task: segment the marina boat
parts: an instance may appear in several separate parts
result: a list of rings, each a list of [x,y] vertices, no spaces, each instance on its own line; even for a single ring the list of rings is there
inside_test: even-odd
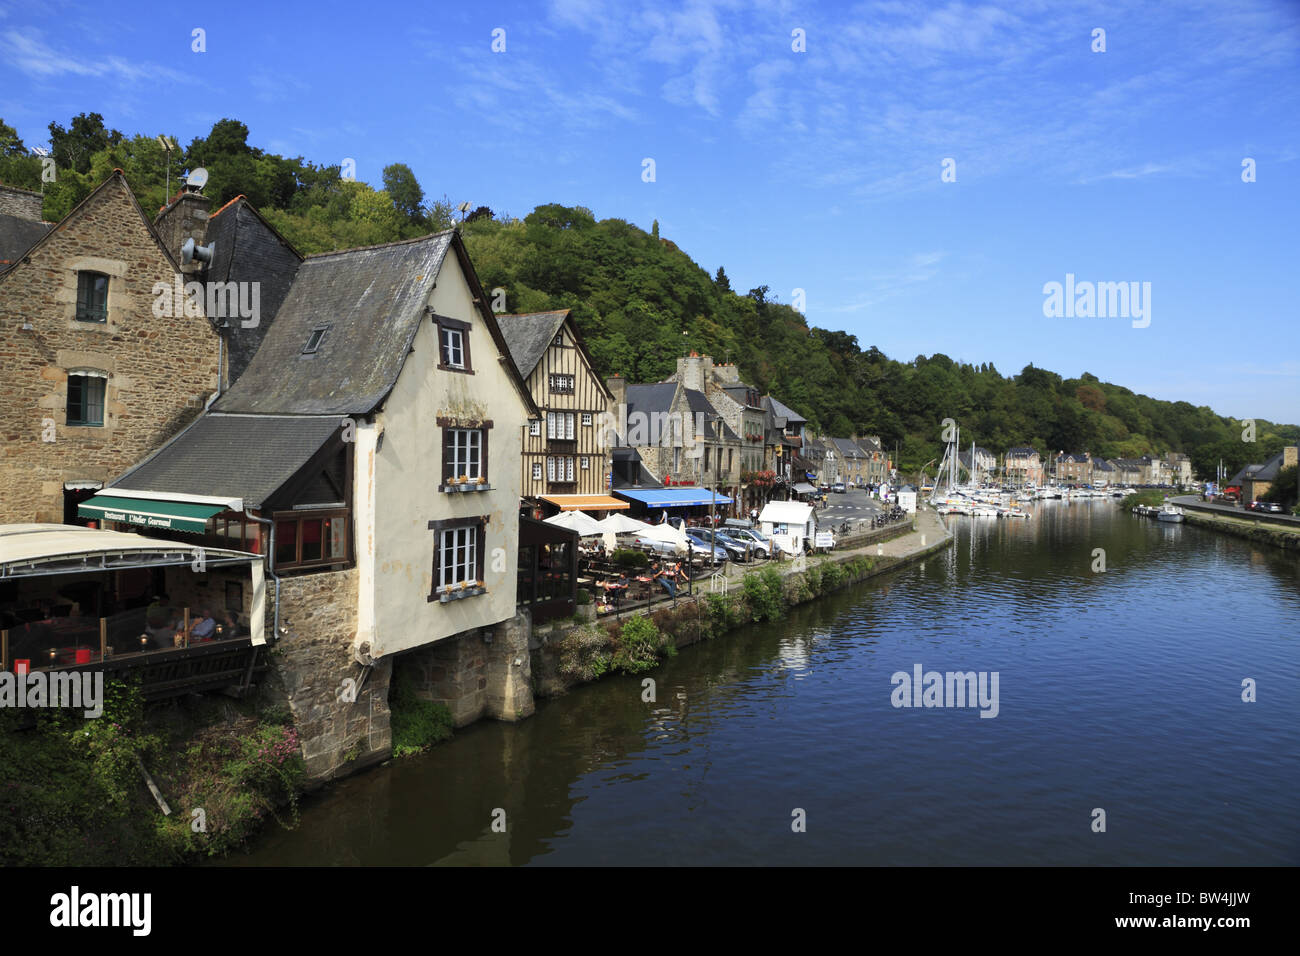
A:
[[[1156,516],[1157,520],[1165,522],[1180,523],[1184,521],[1184,514],[1181,508],[1169,504],[1165,504],[1157,511]]]

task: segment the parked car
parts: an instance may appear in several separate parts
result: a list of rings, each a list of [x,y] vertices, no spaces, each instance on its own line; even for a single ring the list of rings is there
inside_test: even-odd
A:
[[[1268,513],[1283,513],[1283,509],[1281,505],[1275,502],[1261,501],[1254,501],[1247,506],[1247,510]]]
[[[652,551],[659,554],[667,554],[676,556],[678,554],[677,545],[671,542],[657,540],[637,535],[631,538],[632,545],[640,549]]]
[[[686,532],[689,544],[695,553],[701,553],[707,557],[710,553],[709,531],[703,529],[689,528]],[[726,562],[729,558],[729,553],[720,540],[712,551],[714,562]]]
[[[746,549],[734,541],[730,541],[724,533],[720,531],[716,535],[716,546],[714,552],[715,560],[730,560],[744,561],[746,557]],[[696,548],[708,555],[711,542],[711,533],[708,529],[690,528],[685,532]]]
[[[753,559],[755,555],[754,543],[748,538],[737,535],[731,530],[723,531],[719,530],[717,539],[727,550],[732,560],[741,561],[748,561]]]
[[[842,482],[836,482],[831,487],[831,491],[835,493],[846,493],[846,485]]]
[[[772,542],[760,532],[750,529],[731,529],[733,536],[747,540],[753,544],[755,555],[765,558],[771,557],[772,549]]]

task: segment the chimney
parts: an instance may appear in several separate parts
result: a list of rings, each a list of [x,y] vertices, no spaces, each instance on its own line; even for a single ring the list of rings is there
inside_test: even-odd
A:
[[[182,263],[182,247],[187,239],[193,239],[196,247],[205,245],[211,200],[202,194],[200,189],[183,182],[180,193],[159,213],[154,223],[164,245],[172,254],[178,263]],[[181,273],[190,274],[200,272],[206,264],[196,256],[187,264],[181,264]]]
[[[725,385],[732,385],[739,384],[739,378],[738,369],[734,364],[728,363],[714,366],[712,371],[714,379],[720,384]]]
[[[1283,467],[1291,467],[1296,465],[1300,456],[1300,445],[1294,446],[1287,446],[1283,448]]]
[[[0,214],[7,215],[29,221],[42,222],[42,207],[43,197],[41,193],[8,186],[0,184]]]
[[[613,397],[613,406],[609,411],[617,417],[619,415],[620,407],[626,404],[627,384],[626,379],[618,375],[614,375],[606,380],[606,384]]]
[[[677,366],[677,378],[685,388],[693,389],[697,391],[704,392],[713,367],[711,356],[701,356],[696,352],[692,351],[688,357],[678,359]]]

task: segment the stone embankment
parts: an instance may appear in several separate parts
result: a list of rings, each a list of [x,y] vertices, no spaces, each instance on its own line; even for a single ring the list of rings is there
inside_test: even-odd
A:
[[[1215,510],[1198,508],[1191,504],[1179,502],[1184,511],[1185,523],[1244,538],[1256,543],[1274,546],[1293,551],[1300,551],[1300,528],[1282,523],[1271,523],[1266,519],[1261,519],[1231,516]]]
[[[885,527],[854,538],[855,547],[838,549],[832,553],[742,568],[731,564],[718,580],[696,580],[693,595],[679,595],[676,602],[658,602],[648,609],[642,606],[592,622],[577,624],[559,622],[538,627],[530,640],[533,693],[539,697],[555,696],[607,673],[606,665],[591,667],[590,662],[615,643],[621,626],[629,619],[646,615],[677,649],[717,635],[721,631],[750,623],[754,617],[736,613],[736,599],[744,599],[746,577],[759,578],[771,568],[781,576],[780,603],[786,607],[801,604],[941,551],[951,545],[954,536],[941,517],[931,510],[920,510],[909,525]]]

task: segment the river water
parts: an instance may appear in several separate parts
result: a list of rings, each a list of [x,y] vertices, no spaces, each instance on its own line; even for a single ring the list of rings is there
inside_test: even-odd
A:
[[[268,829],[233,865],[368,864],[985,864],[1296,865],[1300,858],[1300,559],[1189,526],[1159,524],[1099,500],[1088,503],[1043,502],[1028,521],[953,518],[958,538],[951,551],[790,612],[781,623],[750,627],[688,649],[655,672],[657,702],[643,703],[641,678],[613,677],[540,704],[536,716],[517,725],[480,721],[433,751],[342,781],[305,805],[298,830]],[[892,676],[922,670],[998,673],[997,717],[981,718],[979,707],[894,707]],[[1242,701],[1245,679],[1255,681],[1256,702]],[[504,811],[504,834],[492,828],[497,810]]]

